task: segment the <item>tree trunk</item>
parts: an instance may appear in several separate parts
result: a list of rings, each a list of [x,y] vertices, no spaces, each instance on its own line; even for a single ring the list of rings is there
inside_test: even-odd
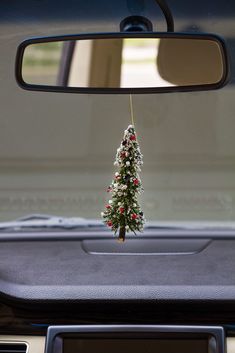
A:
[[[119,230],[119,234],[118,241],[120,242],[124,242],[125,240],[126,230],[125,225],[123,226],[121,226]]]

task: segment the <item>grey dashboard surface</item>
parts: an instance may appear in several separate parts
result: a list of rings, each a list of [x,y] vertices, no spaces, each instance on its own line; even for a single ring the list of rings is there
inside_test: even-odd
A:
[[[40,240],[39,235],[33,238],[30,234],[22,236],[18,235],[19,239],[2,237],[0,248],[0,286],[1,296],[9,296],[17,300],[36,301],[60,301],[103,300],[107,301],[122,300],[186,301],[203,300],[221,300],[225,301],[234,300],[235,296],[235,238],[231,236],[226,238],[219,237],[211,237],[207,234],[197,237],[194,233],[187,240],[184,236],[178,238],[170,234],[163,236],[139,237],[128,241],[123,245],[118,244],[108,235],[88,237],[85,233],[67,239],[63,236]]]

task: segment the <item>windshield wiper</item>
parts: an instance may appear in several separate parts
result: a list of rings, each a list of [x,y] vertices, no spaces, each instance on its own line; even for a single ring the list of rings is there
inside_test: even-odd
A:
[[[7,222],[0,222],[0,230],[8,229],[12,229],[37,228],[37,229],[44,228],[61,228],[65,229],[82,228],[87,228],[91,227],[95,228],[99,227],[105,227],[105,225],[102,221],[94,219],[87,219],[79,217],[62,217],[50,215],[38,214],[31,214],[15,220]]]
[[[91,228],[95,229],[99,228],[104,229],[108,229],[105,224],[101,220],[95,219],[88,219],[80,217],[63,217],[51,215],[43,214],[31,214],[12,221],[4,222],[0,222],[0,230],[11,229],[15,230],[28,229],[42,229],[47,228],[54,229],[52,228],[71,229]],[[201,222],[166,221],[150,221],[145,224],[144,229],[147,230],[185,230],[183,231],[192,230],[205,230],[235,230],[235,222],[207,222],[203,221]]]

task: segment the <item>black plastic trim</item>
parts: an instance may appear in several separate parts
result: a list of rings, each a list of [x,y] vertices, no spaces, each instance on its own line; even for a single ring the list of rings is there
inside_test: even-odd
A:
[[[78,34],[44,37],[31,38],[24,41],[20,44],[17,50],[15,66],[15,74],[16,80],[19,86],[24,89],[34,91],[56,92],[65,93],[81,93],[104,94],[127,94],[166,93],[180,92],[213,90],[221,88],[228,83],[230,76],[230,66],[225,41],[217,35],[213,34],[198,33],[196,34],[192,33],[150,32],[123,32],[119,33],[113,32],[115,33],[94,33]],[[190,38],[216,41],[221,48],[224,70],[223,76],[220,81],[214,84],[183,86],[160,87],[154,88],[153,87],[147,88],[85,88],[63,87],[48,86],[27,84],[23,79],[22,74],[22,66],[24,51],[28,45],[39,43],[44,43],[56,41],[66,41],[79,39],[80,40],[99,38],[105,39],[106,38],[136,38],[134,37],[145,38]]]
[[[155,0],[158,5],[161,9],[163,13],[167,23],[167,31],[170,32],[174,32],[174,20],[173,15],[170,9],[165,0]]]
[[[141,16],[128,16],[121,21],[120,26],[120,32],[137,32],[135,31],[142,32],[148,32],[153,31],[153,27],[152,22],[145,17]]]

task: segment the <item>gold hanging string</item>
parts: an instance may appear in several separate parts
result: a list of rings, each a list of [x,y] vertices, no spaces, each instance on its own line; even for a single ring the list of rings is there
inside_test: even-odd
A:
[[[133,107],[132,94],[129,95],[130,101],[130,108],[131,118],[131,122],[134,128],[134,120]]]

